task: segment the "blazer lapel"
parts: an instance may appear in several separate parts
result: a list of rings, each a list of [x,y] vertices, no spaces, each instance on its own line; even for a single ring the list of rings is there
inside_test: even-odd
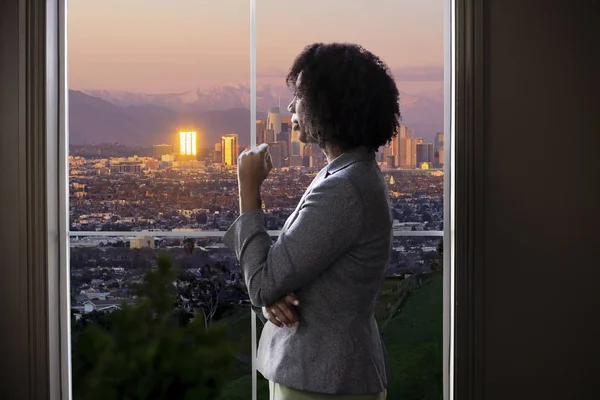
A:
[[[296,208],[286,221],[281,231],[282,234],[288,229],[297,217],[299,212],[303,205],[307,196],[312,190],[318,181],[320,181],[325,173],[325,167],[319,173],[313,180],[303,195],[298,204]]]

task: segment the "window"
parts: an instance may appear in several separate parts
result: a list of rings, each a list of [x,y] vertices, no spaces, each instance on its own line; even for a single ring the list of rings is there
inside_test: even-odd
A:
[[[97,340],[85,327],[100,326],[110,333],[114,313],[140,305],[145,273],[157,270],[163,255],[172,260],[176,268],[176,308],[183,327],[201,317],[203,326],[225,324],[227,334],[223,350],[234,357],[225,373],[215,363],[214,378],[224,380],[222,399],[266,398],[267,384],[252,368],[253,347],[262,327],[251,312],[235,256],[221,245],[220,238],[238,214],[235,162],[241,149],[268,141],[276,154],[275,169],[264,187],[268,229],[276,234],[325,160],[318,148],[301,144],[291,132],[286,108],[292,97],[284,84],[285,70],[303,46],[316,41],[357,42],[381,57],[392,69],[401,92],[402,125],[394,142],[378,151],[378,161],[386,176],[395,220],[393,258],[381,293],[376,316],[388,349],[394,380],[388,388],[388,398],[439,398],[443,391],[443,295],[444,167],[444,99],[443,6],[439,1],[356,3],[341,9],[336,1],[305,2],[290,6],[275,0],[256,1],[255,48],[250,47],[252,1],[189,2],[129,1],[90,2],[69,0],[68,43],[69,131],[69,226],[71,325],[74,399],[94,387],[87,379],[85,341]],[[105,366],[120,365],[121,360],[109,360]],[[250,68],[254,56],[256,71]]]

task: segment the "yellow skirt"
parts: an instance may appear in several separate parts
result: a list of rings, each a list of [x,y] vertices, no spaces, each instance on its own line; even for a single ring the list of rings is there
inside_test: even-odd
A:
[[[317,393],[299,390],[285,386],[275,382],[269,381],[270,396],[270,400],[385,400],[386,398],[387,391],[377,394],[359,395],[338,395]]]

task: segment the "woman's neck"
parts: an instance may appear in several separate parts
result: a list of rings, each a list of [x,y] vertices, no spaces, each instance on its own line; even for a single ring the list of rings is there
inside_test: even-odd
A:
[[[327,147],[323,149],[322,150],[325,155],[327,159],[328,163],[330,163],[336,158],[342,154],[344,152],[339,149],[331,147]]]

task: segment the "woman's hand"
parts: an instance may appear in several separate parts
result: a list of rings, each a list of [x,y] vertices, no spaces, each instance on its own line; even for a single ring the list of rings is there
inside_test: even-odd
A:
[[[298,314],[294,307],[299,305],[299,302],[294,294],[290,294],[270,305],[267,307],[263,307],[263,314],[270,322],[279,327],[287,326],[291,327],[299,322]]]
[[[272,165],[270,153],[268,152],[269,146],[263,143],[255,148],[242,152],[238,159],[238,179],[240,188],[240,192],[244,191],[248,193],[253,193],[257,192],[272,169]]]

